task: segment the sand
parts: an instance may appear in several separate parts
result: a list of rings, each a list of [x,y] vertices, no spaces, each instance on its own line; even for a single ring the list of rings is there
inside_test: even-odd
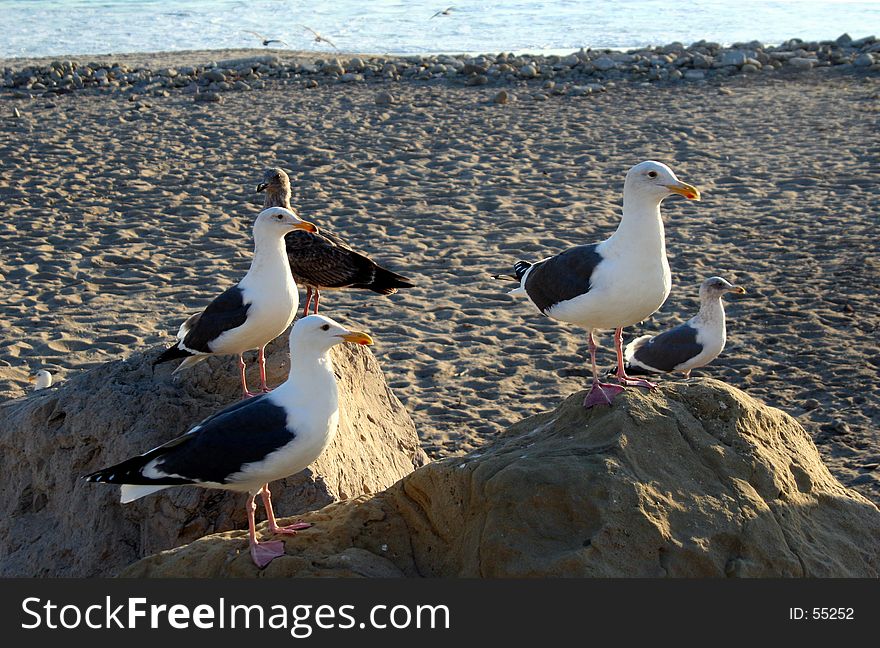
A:
[[[664,87],[622,83],[599,95],[535,100],[520,87],[506,106],[491,103],[497,89],[414,83],[325,85],[306,91],[271,82],[261,91],[224,93],[223,104],[203,104],[182,93],[130,102],[121,94],[0,101],[0,277],[5,285],[0,324],[0,396],[23,397],[28,371],[45,366],[62,379],[137,348],[170,342],[181,321],[243,275],[250,261],[250,227],[262,201],[253,191],[264,167],[281,166],[290,172],[300,215],[343,234],[352,245],[417,282],[418,287],[387,298],[360,291],[326,292],[321,312],[374,333],[376,354],[392,387],[409,408],[429,456],[442,457],[473,449],[525,416],[550,409],[589,380],[585,332],[544,318],[527,303],[505,295],[512,286],[489,278],[521,258],[532,260],[609,235],[617,225],[624,174],[628,167],[648,157],[664,161],[704,193],[700,204],[672,198],[663,203],[674,290],[655,317],[627,331],[627,338],[679,323],[696,312],[699,281],[716,274],[747,287],[747,296],[728,300],[729,345],[713,364],[693,373],[722,379],[796,416],[810,432],[834,475],[880,503],[879,259],[876,206],[880,197],[877,75],[814,74],[729,79],[724,86],[681,84]],[[378,107],[374,99],[378,90],[391,90],[398,103]],[[599,358],[609,368],[615,358],[607,334]]]

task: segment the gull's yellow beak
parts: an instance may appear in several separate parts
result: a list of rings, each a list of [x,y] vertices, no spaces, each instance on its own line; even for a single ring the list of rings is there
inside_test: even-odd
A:
[[[671,192],[681,195],[690,200],[700,201],[701,197],[699,190],[695,187],[686,183],[679,182],[672,184],[666,185],[666,188]]]
[[[294,227],[297,229],[302,229],[309,232],[314,233],[318,233],[318,228],[315,224],[305,221],[301,221],[303,222],[297,223]]]
[[[353,331],[346,334],[341,335],[342,339],[350,343],[364,345],[373,345],[374,342],[371,336],[364,332]]]
[[[746,294],[746,289],[740,286],[734,286],[734,288],[730,290],[732,291],[731,292],[742,295],[742,294]]]
[[[31,383],[35,383],[37,378],[36,375],[37,374],[30,374],[28,377],[28,382]]]

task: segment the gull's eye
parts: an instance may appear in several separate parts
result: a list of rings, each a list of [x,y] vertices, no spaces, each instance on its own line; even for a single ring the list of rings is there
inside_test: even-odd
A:
[[[647,175],[651,178],[656,178],[658,175],[656,171],[649,171]]]
[[[276,214],[275,219],[281,221],[283,219],[283,215],[281,214]]]
[[[320,327],[322,331],[327,331],[330,329],[330,325],[329,324],[325,324]]]

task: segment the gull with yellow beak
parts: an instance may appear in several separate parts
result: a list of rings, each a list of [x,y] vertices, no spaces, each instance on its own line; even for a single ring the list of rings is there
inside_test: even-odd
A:
[[[333,346],[345,342],[363,345],[373,344],[372,338],[366,333],[349,330],[333,320],[318,314],[299,319],[292,329],[289,342],[291,363],[288,379],[271,392],[233,404],[191,428],[187,433],[148,452],[86,476],[87,481],[122,485],[120,502],[127,503],[172,486],[186,485],[246,492],[250,549],[253,560],[261,568],[285,552],[283,541],[258,542],[255,522],[256,496],[260,495],[266,511],[269,534],[291,535],[311,525],[301,523],[283,527],[278,525],[272,506],[268,483],[300,472],[317,459],[335,435],[339,418],[338,390],[330,351]]]
[[[213,355],[222,354],[238,354],[242,391],[245,397],[256,395],[247,390],[243,352],[257,349],[262,391],[267,392],[264,347],[288,328],[294,319],[298,306],[298,289],[292,277],[284,243],[284,236],[293,230],[318,231],[315,225],[301,219],[291,211],[277,206],[261,211],[254,224],[254,254],[250,268],[243,279],[214,299],[203,311],[188,318],[179,328],[177,343],[158,356],[153,365],[184,358],[175,370],[175,374]]]
[[[38,391],[50,387],[53,383],[53,378],[51,373],[44,369],[42,369],[28,376],[28,381],[34,385],[34,391]]]
[[[701,304],[698,314],[682,324],[655,336],[647,335],[636,338],[626,346],[624,353],[625,369],[634,374],[683,372],[686,379],[690,375],[691,370],[709,364],[723,351],[726,343],[726,319],[722,298],[727,293],[743,295],[746,291],[740,286],[734,285],[722,278],[715,276],[707,279],[701,284],[699,293]]]
[[[583,406],[609,405],[614,396],[629,385],[653,389],[655,385],[645,380],[629,378],[625,372],[622,344],[622,329],[650,317],[665,301],[671,289],[671,276],[666,254],[664,229],[659,206],[667,196],[678,194],[690,200],[700,200],[700,193],[696,188],[679,180],[669,167],[657,161],[645,161],[629,169],[624,184],[623,209],[620,225],[611,237],[599,243],[577,246],[533,264],[526,261],[514,263],[515,277],[521,285],[510,294],[523,294],[547,317],[587,328],[593,376],[592,385]],[[613,329],[617,356],[617,385],[599,382],[594,334],[597,329]]]

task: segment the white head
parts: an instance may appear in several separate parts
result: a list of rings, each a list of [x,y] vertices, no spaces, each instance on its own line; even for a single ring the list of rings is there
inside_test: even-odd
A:
[[[29,382],[34,384],[34,389],[35,391],[47,388],[51,386],[53,381],[52,374],[48,371],[43,369],[31,374],[28,379]]]
[[[373,339],[367,334],[363,332],[350,330],[330,318],[320,315],[312,315],[299,319],[291,329],[290,340],[291,357],[308,350],[322,354],[327,352],[333,346],[344,342],[363,345],[373,345]]]
[[[700,191],[693,186],[680,181],[669,167],[662,163],[649,160],[636,165],[630,169],[626,176],[624,187],[624,199],[643,201],[658,204],[667,197],[673,194],[679,194],[690,200],[700,200]]]
[[[296,229],[301,229],[315,233],[319,230],[314,224],[303,220],[293,212],[281,207],[271,207],[262,211],[258,216],[253,227],[255,240],[270,238],[281,239],[285,234]]]
[[[720,277],[714,276],[703,281],[700,287],[700,297],[701,301],[720,299],[725,293],[745,294],[745,289],[740,286],[732,284]]]

